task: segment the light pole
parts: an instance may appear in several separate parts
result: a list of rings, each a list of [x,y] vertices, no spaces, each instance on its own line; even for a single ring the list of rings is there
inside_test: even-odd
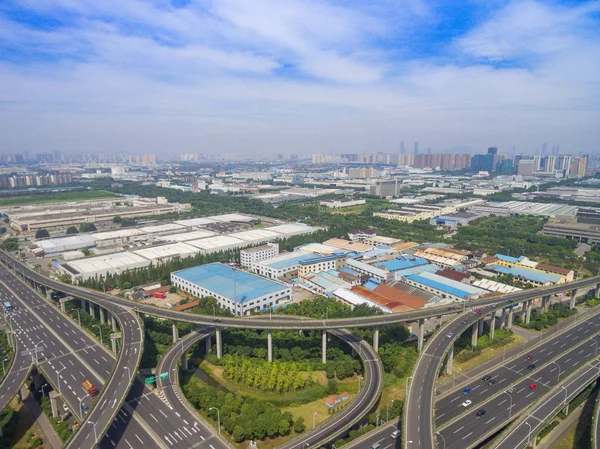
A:
[[[365,380],[360,376],[358,378],[358,388],[357,395],[360,392],[361,380]]]
[[[506,391],[503,391],[503,393],[507,394],[510,399],[509,414],[509,419],[510,421],[512,414],[511,416],[512,410],[512,395]]]
[[[317,414],[317,412],[314,412],[312,418],[312,429],[316,428],[315,427],[315,417]]]
[[[446,447],[446,444],[445,439],[439,431],[435,433],[440,436],[442,439],[444,444],[443,445],[443,449],[447,448]]]
[[[77,313],[78,319],[79,327],[81,327],[81,324],[80,311],[81,310],[77,309]]]
[[[215,407],[211,407],[210,409],[209,407],[209,411],[215,409],[217,411],[218,425],[218,431],[219,435],[221,434],[220,431],[220,414],[219,409]]]
[[[560,376],[562,373],[560,369],[560,367],[556,361],[552,361],[551,363],[555,364],[557,367],[558,371],[557,380],[557,385],[559,382]]]
[[[40,391],[43,397],[44,394],[44,388],[49,385],[46,382],[45,384],[41,386],[41,387]]]
[[[4,363],[10,360],[7,358],[6,358],[2,360],[3,374],[5,376],[6,376],[5,367]]]
[[[568,392],[565,386],[560,387],[565,390],[565,398],[563,404],[566,405]]]
[[[103,286],[103,293],[106,293],[105,284],[105,282],[101,282]]]
[[[526,421],[524,422],[527,426],[528,424],[529,430],[527,438],[527,443],[529,447],[530,441],[530,440],[532,429],[531,425],[527,422]]]
[[[88,424],[92,424],[94,429],[95,443],[97,443],[97,437],[96,428],[96,424],[94,422],[90,421],[88,421]]]
[[[38,363],[38,349],[37,351],[38,346],[42,344],[43,342],[41,341],[37,343],[34,346],[35,360],[37,366]],[[42,346],[43,348],[43,345]]]
[[[61,390],[60,373],[61,372],[65,369],[66,369],[66,366],[64,367],[58,371],[57,372],[57,382],[59,391],[59,395],[63,396],[62,395]]]
[[[98,325],[92,325],[92,327],[98,327],[100,335],[100,341],[101,345],[103,344],[102,331],[101,327]]]
[[[127,370],[129,374],[129,379],[130,377],[129,381],[130,379],[130,382],[132,377],[130,368],[127,366],[125,366],[124,369],[128,369]]]
[[[82,401],[87,397],[89,396],[85,395],[83,397],[79,399],[80,418],[81,419],[83,419],[83,416]]]
[[[392,399],[392,400],[388,402],[387,407],[386,422],[390,421],[389,420],[389,410],[390,404],[393,404],[395,400]]]
[[[595,352],[594,356],[598,355],[597,354],[598,349],[598,345],[597,341],[593,338],[592,337],[592,342],[594,342],[595,346]]]

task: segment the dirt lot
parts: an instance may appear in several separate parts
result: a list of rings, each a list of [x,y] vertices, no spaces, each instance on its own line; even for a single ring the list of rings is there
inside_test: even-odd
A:
[[[141,301],[142,303],[155,305],[162,308],[168,308],[168,304],[174,305],[178,305],[179,303],[184,297],[178,294],[174,293],[167,293],[165,299],[157,298],[152,297]]]

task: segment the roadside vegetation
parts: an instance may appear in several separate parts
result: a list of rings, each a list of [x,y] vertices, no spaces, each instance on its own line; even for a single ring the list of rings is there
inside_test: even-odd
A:
[[[531,312],[530,323],[526,324],[522,320],[521,316],[517,316],[514,321],[515,324],[526,329],[530,329],[541,330],[556,325],[561,320],[569,317],[578,313],[576,309],[570,309],[567,305],[559,304],[554,304],[549,307],[549,311],[541,314],[534,310]]]

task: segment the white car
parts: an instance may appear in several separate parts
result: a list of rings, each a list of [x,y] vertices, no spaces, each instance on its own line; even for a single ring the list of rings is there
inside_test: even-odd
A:
[[[401,431],[399,430],[395,430],[391,435],[391,436],[393,439],[397,439],[401,435]]]
[[[449,333],[445,336],[447,336],[447,338],[452,338],[453,337],[453,333]]]
[[[468,407],[472,402],[471,400],[467,400],[463,402],[462,405],[464,407]]]

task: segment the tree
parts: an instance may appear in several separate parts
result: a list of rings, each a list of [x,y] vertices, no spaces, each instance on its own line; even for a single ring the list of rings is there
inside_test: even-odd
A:
[[[71,226],[67,229],[66,234],[69,235],[75,234],[79,233],[79,231],[76,226]]]
[[[169,292],[172,293],[177,293],[177,287],[173,285],[171,285],[170,289],[169,287]]]
[[[45,229],[40,229],[36,232],[35,237],[37,239],[47,238],[51,236],[50,235],[49,232]]]
[[[115,216],[113,219],[113,223],[121,223],[123,220],[121,216]]]
[[[95,227],[94,223],[82,223],[80,226],[80,232],[93,232],[97,230],[96,225]]]
[[[19,242],[18,238],[14,237],[9,237],[0,244],[0,248],[8,252],[17,251],[19,247]]]
[[[296,433],[300,433],[304,432],[306,428],[303,417],[299,417],[294,424],[294,432]]]
[[[284,436],[289,434],[290,430],[290,425],[288,421],[284,419],[283,419],[279,421],[278,432],[280,435]]]

